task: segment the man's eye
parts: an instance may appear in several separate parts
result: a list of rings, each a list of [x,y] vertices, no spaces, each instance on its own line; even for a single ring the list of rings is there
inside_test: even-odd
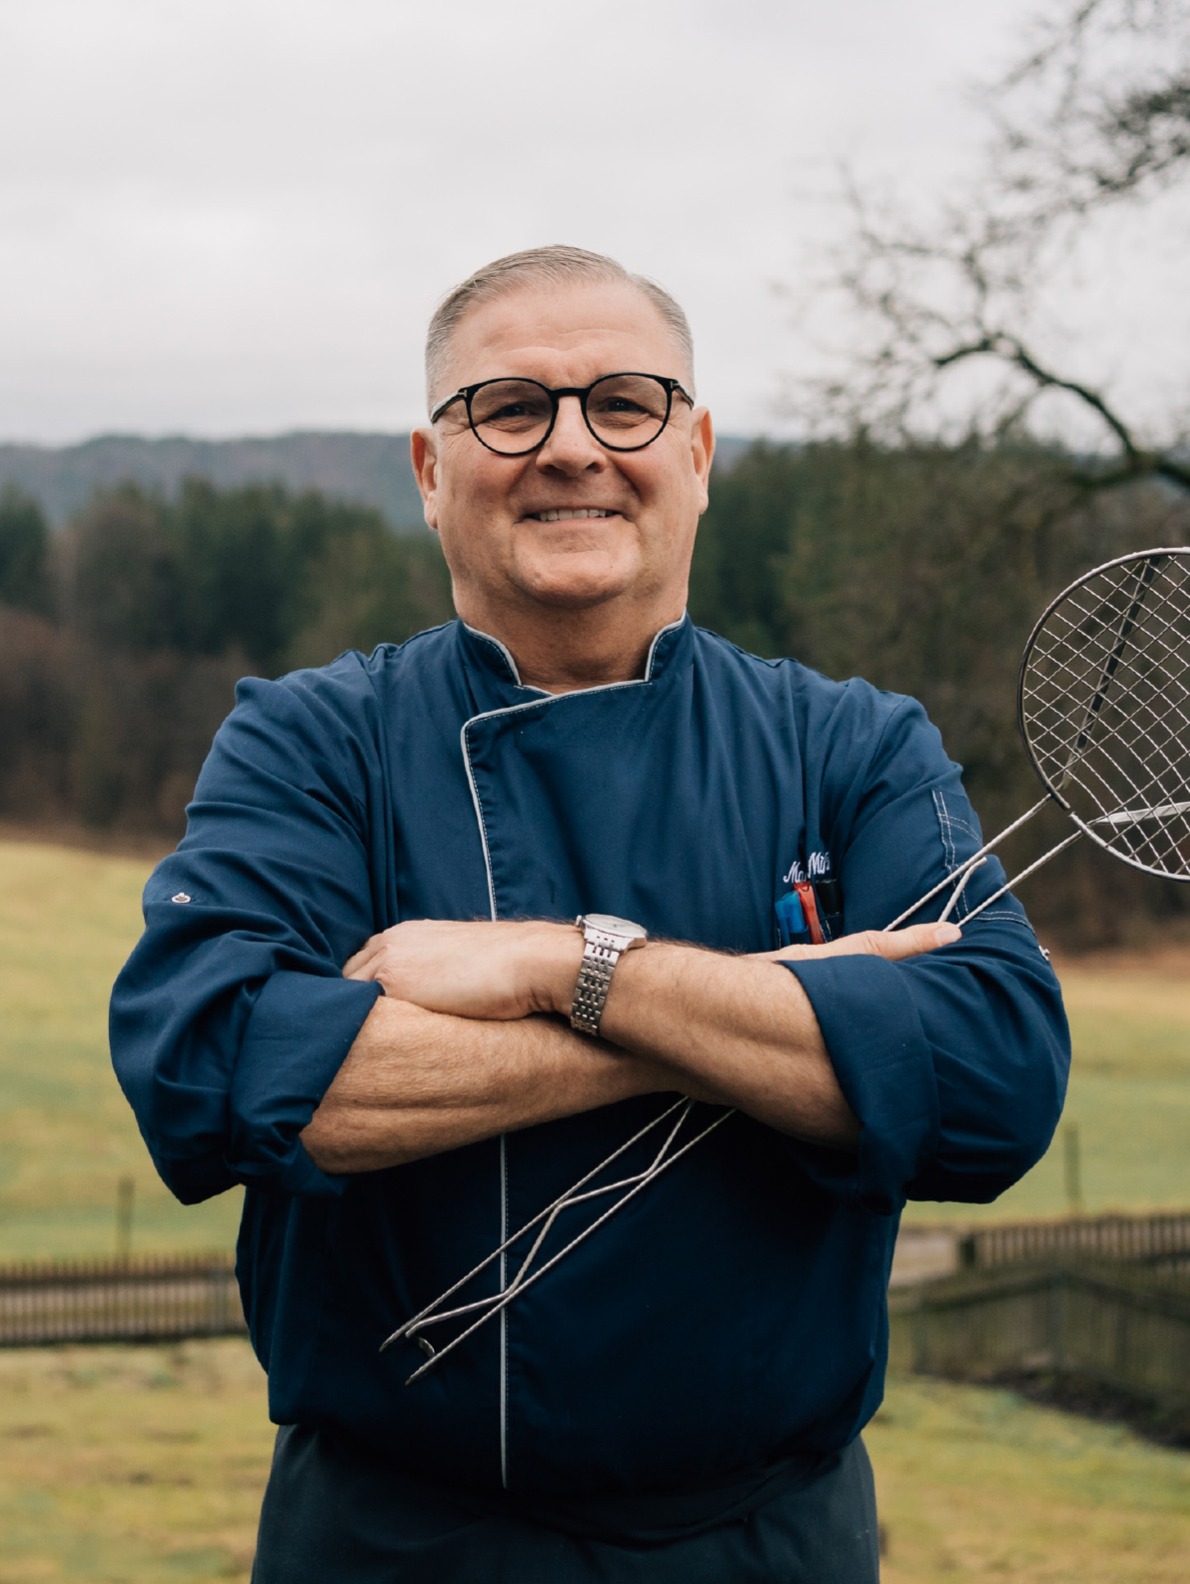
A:
[[[505,430],[523,430],[547,421],[549,416],[549,399],[544,393],[522,387],[503,385],[479,392],[473,400],[472,415],[475,423]]]
[[[658,381],[645,376],[618,375],[597,383],[588,397],[588,413],[592,423],[611,429],[627,430],[646,424],[663,424],[666,416],[667,400],[665,389]]]
[[[628,397],[616,395],[604,398],[596,404],[596,410],[599,414],[608,416],[617,415],[644,416],[647,410],[638,402]]]
[[[608,395],[588,405],[589,419],[596,429],[624,431],[633,431],[646,424],[653,424],[660,422],[660,415],[653,412],[645,405],[629,396],[619,395]]]

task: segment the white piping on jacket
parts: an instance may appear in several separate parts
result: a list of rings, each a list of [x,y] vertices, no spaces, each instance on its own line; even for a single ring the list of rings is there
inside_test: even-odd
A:
[[[468,783],[481,839],[491,919],[496,922],[498,915],[488,836],[469,752],[467,733],[474,724],[503,715],[510,715],[572,698],[642,685],[651,681],[657,646],[664,635],[679,628],[685,619],[685,611],[682,617],[659,630],[650,644],[642,677],[559,694],[538,690],[540,696],[518,704],[484,712],[465,721],[460,729],[460,744]],[[500,1385],[499,1434],[502,1487],[508,1489],[507,1428],[507,1309],[500,1311]],[[508,1238],[508,1186],[506,1133],[499,1136],[501,1216],[500,1238],[503,1243]],[[493,645],[506,661],[516,685],[523,686],[514,658],[500,641],[462,622],[467,631]],[[506,1255],[502,1253],[499,1264],[499,1291],[505,1292],[507,1277]]]
[[[499,1432],[501,1476],[502,1488],[508,1489],[507,1429],[507,1310],[502,1310],[500,1315],[499,1372]],[[508,1202],[507,1135],[501,1132],[499,1139],[501,1217],[500,1234],[502,1245],[508,1239]],[[507,1288],[507,1252],[502,1250],[499,1261],[499,1290],[502,1294]]]

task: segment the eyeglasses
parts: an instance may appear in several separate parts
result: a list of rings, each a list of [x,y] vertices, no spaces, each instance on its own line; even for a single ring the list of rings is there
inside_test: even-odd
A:
[[[464,387],[436,406],[429,418],[435,423],[453,403],[464,401],[471,430],[485,448],[505,456],[524,456],[540,448],[549,437],[556,422],[560,398],[577,396],[587,428],[600,443],[612,451],[638,451],[658,439],[669,419],[675,392],[693,408],[694,400],[677,379],[634,372],[607,374],[586,387],[549,388],[527,377],[491,379]]]

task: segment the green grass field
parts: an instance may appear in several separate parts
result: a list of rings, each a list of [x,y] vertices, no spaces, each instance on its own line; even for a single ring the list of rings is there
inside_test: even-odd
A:
[[[1012,1584],[1178,1584],[1190,1576],[1190,1455],[1145,1444],[1125,1430],[1028,1404],[1010,1392],[931,1381],[893,1378],[883,1407],[865,1435],[874,1466],[886,1546],[882,1584],[943,1584],[1008,1581]]]
[[[167,1347],[81,1348],[0,1353],[0,1584],[70,1581],[74,1584],[199,1584],[248,1578],[257,1516],[271,1449],[262,1377],[244,1342],[226,1341]],[[1143,1444],[1126,1431],[1032,1406],[1005,1392],[916,1380],[892,1380],[885,1405],[866,1435],[876,1472],[886,1549],[884,1584],[1003,1584],[1181,1584],[1190,1574],[1190,1456]]]
[[[165,1347],[70,1348],[0,1352],[0,1584],[30,1584],[44,1580],[86,1581],[90,1584],[197,1584],[248,1577],[273,1434],[265,1406],[263,1376],[246,1343],[232,1340]]]
[[[111,982],[140,932],[139,896],[150,864],[129,859],[29,844],[0,842],[0,1179],[0,1260],[41,1256],[107,1255],[114,1252],[117,1183],[123,1175],[134,1178],[133,1249],[139,1252],[231,1247],[238,1219],[238,1194],[189,1209],[179,1206],[159,1183],[111,1069],[107,1048],[106,1009]]]

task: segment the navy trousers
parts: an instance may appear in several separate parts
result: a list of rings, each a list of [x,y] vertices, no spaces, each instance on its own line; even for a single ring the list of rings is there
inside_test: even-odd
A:
[[[879,1566],[874,1490],[869,1460],[859,1440],[840,1452],[791,1464],[760,1485],[755,1502],[737,1501],[703,1521],[691,1521],[689,1503],[681,1521],[659,1521],[647,1498],[609,1517],[607,1505],[592,1504],[588,1523],[582,1502],[529,1504],[506,1495],[465,1492],[410,1476],[368,1450],[339,1436],[298,1426],[280,1428],[263,1508],[252,1584],[598,1584],[829,1584],[878,1584]]]

